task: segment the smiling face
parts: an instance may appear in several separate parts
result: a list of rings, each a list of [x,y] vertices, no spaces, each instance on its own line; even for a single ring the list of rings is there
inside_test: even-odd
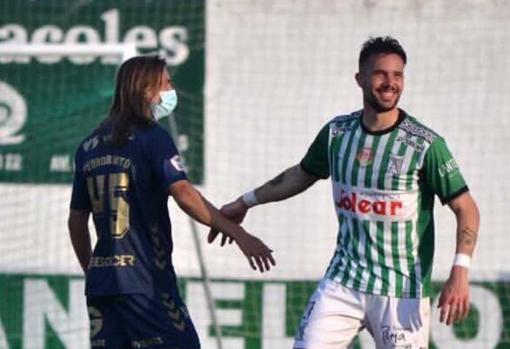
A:
[[[356,74],[356,78],[358,85],[362,88],[364,101],[364,107],[373,109],[377,113],[387,112],[396,109],[400,97],[404,87],[404,62],[399,55],[392,53],[379,53],[371,56],[366,64],[360,68],[360,72]]]

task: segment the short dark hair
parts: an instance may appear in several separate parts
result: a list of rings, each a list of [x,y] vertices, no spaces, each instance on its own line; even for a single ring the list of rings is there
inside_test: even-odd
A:
[[[362,48],[360,52],[359,59],[359,69],[361,70],[368,62],[371,56],[382,53],[390,54],[391,53],[399,55],[402,59],[405,65],[407,61],[407,56],[403,48],[398,41],[394,38],[390,36],[385,36],[383,37],[371,37],[363,43]]]

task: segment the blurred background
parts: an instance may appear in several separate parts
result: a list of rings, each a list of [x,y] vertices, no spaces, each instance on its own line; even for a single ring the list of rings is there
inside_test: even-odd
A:
[[[435,305],[432,311],[431,348],[510,348],[510,242],[506,228],[510,194],[510,160],[506,146],[510,138],[510,1],[503,0],[173,0],[95,0],[0,0],[0,349],[87,349],[89,328],[83,291],[83,277],[72,250],[66,227],[75,148],[106,115],[112,95],[115,70],[128,55],[157,52],[165,58],[177,87],[179,106],[173,116],[159,121],[172,132],[187,163],[188,173],[201,192],[218,206],[261,184],[300,161],[318,131],[330,118],[362,108],[361,91],[354,82],[360,45],[370,36],[391,35],[399,40],[407,52],[406,87],[399,106],[445,137],[479,206],[482,220],[480,234],[471,272],[472,311],[465,322],[449,328],[439,323]],[[181,289],[205,349],[259,349],[290,348],[304,305],[324,272],[335,247],[337,226],[328,181],[321,181],[306,192],[284,202],[253,208],[243,226],[273,248],[279,266],[265,275],[255,274],[237,248],[206,245],[207,228],[198,227],[200,246],[193,241],[195,227],[170,198],[169,203],[173,222],[174,260]],[[455,222],[452,212],[436,202],[436,249],[433,277],[436,294],[449,273],[455,250]],[[213,301],[207,301],[197,250],[202,250]],[[374,348],[366,334],[362,334],[355,345],[359,349]]]

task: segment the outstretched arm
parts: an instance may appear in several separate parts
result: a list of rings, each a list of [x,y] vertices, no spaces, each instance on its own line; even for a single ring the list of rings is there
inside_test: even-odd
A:
[[[440,297],[438,307],[441,308],[440,317],[440,321],[449,325],[458,320],[462,320],[468,315],[470,303],[469,296],[469,279],[468,275],[469,267],[469,263],[474,251],[478,235],[479,221],[479,213],[475,203],[468,191],[453,200],[448,204],[456,216],[457,226],[457,233],[456,256],[449,278],[443,287]]]
[[[304,191],[317,181],[319,178],[309,174],[303,170],[300,164],[298,164],[289,168],[268,182],[252,191],[242,196],[230,203],[225,205],[221,208],[221,212],[234,221],[238,223],[242,222],[249,208],[256,205],[284,200],[300,193]],[[208,238],[208,242],[213,242],[221,230],[215,229],[211,229]],[[224,245],[227,237],[223,235],[221,244]]]
[[[268,182],[258,188],[254,192],[257,203],[260,204],[284,200],[304,191],[317,181],[319,178],[306,173],[303,169],[300,164],[298,164],[289,168]]]
[[[170,186],[169,191],[181,209],[197,221],[214,229],[220,230],[236,241],[240,248],[247,258],[252,268],[256,270],[255,262],[261,272],[271,269],[269,264],[276,265],[272,255],[272,250],[257,238],[249,234],[240,226],[229,220],[197,191],[188,180],[181,180],[174,183]]]

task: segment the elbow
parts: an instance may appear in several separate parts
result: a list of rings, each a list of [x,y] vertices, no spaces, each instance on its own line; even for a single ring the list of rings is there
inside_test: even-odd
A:
[[[190,184],[186,182],[187,183],[179,183],[175,188],[171,188],[171,194],[179,207],[184,211],[187,212],[191,209],[196,201],[196,198],[199,194],[197,190]]]
[[[465,195],[459,198],[459,200],[452,205],[452,209],[458,220],[468,222],[472,225],[474,229],[478,230],[480,219],[480,213],[477,205],[473,198],[469,194],[465,194]]]
[[[476,203],[473,203],[474,209],[473,208],[474,212],[474,215],[476,219],[477,225],[477,229],[480,224],[480,214],[478,206],[477,207]]]

